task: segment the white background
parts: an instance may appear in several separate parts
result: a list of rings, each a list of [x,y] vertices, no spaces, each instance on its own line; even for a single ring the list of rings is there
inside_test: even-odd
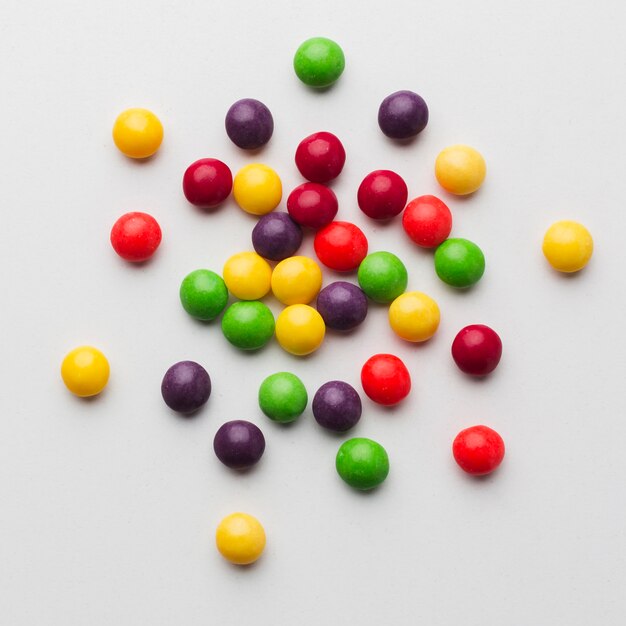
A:
[[[626,57],[623,2],[616,0],[369,2],[63,1],[3,1],[0,11],[0,183],[2,279],[0,458],[0,622],[5,626],[58,625],[354,624],[437,625],[616,625],[626,623],[624,343],[624,114]],[[369,237],[371,251],[389,248],[409,266],[409,287],[431,294],[443,310],[440,331],[427,345],[409,345],[391,335],[384,307],[372,306],[366,323],[349,337],[329,333],[321,350],[306,360],[289,356],[274,343],[256,354],[243,354],[226,344],[218,324],[197,324],[183,312],[176,293],[183,275],[201,266],[219,271],[228,255],[249,248],[253,220],[230,200],[218,211],[207,215],[186,204],[180,185],[185,166],[203,156],[222,158],[234,170],[257,159],[278,169],[286,194],[301,181],[292,159],[297,141],[318,129],[337,133],[349,154],[344,172],[333,187],[340,200],[339,218],[359,223]],[[321,431],[308,411],[290,428],[270,423],[256,407],[258,384],[271,372],[288,369],[301,376],[311,394],[328,379],[342,378],[359,388],[359,370],[366,357],[387,350],[405,359],[415,383],[411,397],[395,410],[380,410],[365,398],[363,418],[352,434],[380,440],[392,458],[389,479],[369,495],[353,492],[335,475],[334,456],[342,438]],[[378,226],[359,213],[354,196],[362,176],[376,168],[393,168],[407,179],[411,196],[439,193],[454,211],[454,234],[477,241],[488,262],[483,280],[469,292],[452,291],[435,277],[431,255],[410,245],[398,222]],[[581,220],[594,235],[596,250],[588,269],[570,278],[551,271],[541,254],[541,237],[551,222],[563,218]],[[455,368],[448,351],[455,332],[468,323],[489,323],[503,337],[504,355],[498,371],[485,381],[468,380]],[[438,189],[432,171],[437,151],[452,143],[467,143],[480,149],[489,164],[486,185],[470,199],[451,198]],[[159,393],[166,367],[181,359],[196,359],[209,370],[215,390],[203,412],[188,421],[168,411]],[[464,476],[450,456],[451,441],[460,429],[478,422],[497,428],[507,443],[506,459],[496,474],[480,481]],[[302,40],[321,33],[342,43],[348,63],[339,84],[322,94],[299,84],[291,68],[293,53]],[[258,516],[269,538],[263,560],[244,570],[225,563],[214,548],[214,530],[221,517],[238,509]],[[158,156],[146,163],[131,162],[116,151],[109,134],[117,113],[130,106],[146,106],[161,116],[166,136]],[[165,239],[153,262],[131,267],[115,256],[107,238],[115,218],[129,210],[147,210],[160,221]],[[383,137],[375,122],[379,101],[397,89],[414,89],[428,101],[432,120],[417,141],[401,147]],[[221,466],[212,452],[212,436],[224,420],[249,419],[263,427],[267,453],[254,471],[239,476]],[[103,396],[88,402],[70,396],[60,380],[59,365],[67,350],[84,343],[100,346],[111,362],[111,381]],[[258,97],[275,116],[275,137],[258,155],[248,156],[231,145],[222,127],[226,109],[240,97]],[[310,234],[302,250],[312,255]]]

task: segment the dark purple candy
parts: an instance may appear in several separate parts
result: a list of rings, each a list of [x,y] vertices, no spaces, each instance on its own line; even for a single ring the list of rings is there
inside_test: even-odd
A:
[[[267,259],[280,261],[295,254],[302,242],[303,235],[301,227],[285,212],[271,212],[260,218],[252,231],[252,241],[255,251],[261,256]]]
[[[181,361],[171,366],[167,371],[162,381],[161,390],[164,401],[172,410],[183,413],[192,413],[206,403],[211,393],[211,381],[208,373],[201,365],[192,361]]]
[[[265,145],[272,137],[274,125],[271,112],[263,103],[254,99],[243,99],[234,103],[228,111],[225,120],[226,131],[229,137],[239,148],[253,150]]]
[[[350,330],[363,322],[367,315],[368,309],[368,301],[363,291],[357,286],[351,283],[343,281],[337,281],[323,288],[318,295],[317,302],[317,308],[327,327],[337,330]]]
[[[320,386],[313,399],[312,408],[315,419],[322,427],[338,432],[344,432],[355,426],[361,417],[362,405],[358,392],[348,383],[340,381],[330,381]]]
[[[406,139],[414,136],[421,132],[427,125],[429,117],[428,107],[422,97],[411,91],[398,91],[386,97],[380,105],[378,115],[378,123],[383,133],[390,138],[399,139]]]
[[[246,469],[257,463],[263,455],[265,447],[265,439],[261,430],[253,423],[242,420],[235,420],[224,423],[218,430],[215,436],[213,444],[215,453],[221,462],[228,467],[234,469]]]

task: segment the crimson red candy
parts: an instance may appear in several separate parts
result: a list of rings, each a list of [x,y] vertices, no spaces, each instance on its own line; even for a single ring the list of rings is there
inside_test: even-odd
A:
[[[422,247],[433,248],[438,246],[448,238],[452,227],[452,216],[448,206],[438,198],[431,195],[424,195],[414,199],[407,205],[403,215],[402,222],[403,227],[408,236],[417,244]]]
[[[292,219],[302,226],[318,229],[330,223],[338,212],[338,204],[337,197],[331,189],[319,183],[307,182],[295,188],[290,194],[287,200],[287,209]]]
[[[463,372],[475,376],[484,376],[490,373],[497,367],[502,355],[502,343],[500,338],[494,330],[484,325],[477,324],[467,326],[460,330],[453,341],[451,350],[453,358],[457,365]]]
[[[409,394],[411,387],[411,380],[409,372],[403,362],[396,356],[389,354],[378,354],[371,357],[364,365],[361,372],[361,380],[364,391],[370,399],[377,403],[388,406],[397,404]]]
[[[476,425],[463,430],[458,434],[454,440],[452,448],[453,456],[460,467],[467,473],[478,476],[492,473],[501,463],[505,453],[505,447],[503,439],[495,430],[483,425]]]
[[[150,258],[159,246],[162,236],[159,224],[151,215],[141,212],[131,212],[121,216],[115,223],[110,234],[110,241],[117,254],[124,259],[131,262],[141,262]]]
[[[319,259],[325,266],[338,271],[350,271],[356,269],[367,254],[368,248],[367,238],[357,226],[351,223],[339,221],[334,221],[316,233],[314,241],[314,249]]]
[[[227,165],[218,159],[210,158],[203,158],[192,163],[186,170],[183,177],[183,190],[187,199],[191,204],[203,208],[214,208],[223,202],[231,193],[233,182],[231,171]]]
[[[325,183],[335,179],[341,172],[345,163],[346,155],[344,148],[340,140],[331,133],[322,131],[312,134],[301,141],[297,148],[295,156],[296,164],[302,176],[312,182]]]
[[[360,209],[371,218],[379,220],[389,219],[401,213],[407,202],[408,190],[405,181],[395,172],[388,170],[376,170],[367,175],[363,180],[358,189],[357,198]]]

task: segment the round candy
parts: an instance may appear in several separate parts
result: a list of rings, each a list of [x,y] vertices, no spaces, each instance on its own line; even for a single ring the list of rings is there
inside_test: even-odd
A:
[[[222,319],[222,331],[227,340],[236,347],[245,350],[255,350],[264,346],[273,337],[275,326],[274,316],[271,311],[264,303],[256,301],[244,301],[234,303],[228,307]]]
[[[312,134],[301,141],[296,150],[295,159],[297,167],[303,177],[312,182],[325,183],[335,179],[342,171],[346,157],[345,150],[340,140],[331,133],[322,131]]]
[[[450,233],[452,226],[452,216],[448,207],[437,197],[430,195],[414,198],[407,206],[403,214],[402,223],[404,230],[413,242],[420,246],[428,248],[437,247],[446,240]]]
[[[472,147],[464,145],[455,145],[442,150],[436,158],[435,169],[435,175],[440,185],[447,191],[456,195],[466,195],[475,192],[483,183],[486,173],[486,165],[484,159],[480,153]]]
[[[193,361],[181,361],[171,366],[164,375],[161,386],[162,397],[166,404],[173,410],[181,413],[188,414],[195,412],[207,402],[211,393],[211,381],[208,373],[201,365]]]
[[[485,267],[485,258],[480,248],[471,241],[460,238],[453,238],[447,240],[438,247],[434,256],[435,270],[441,280],[451,286],[459,288],[467,288],[478,282],[484,273]]]
[[[406,268],[400,259],[392,253],[381,251],[367,255],[358,268],[358,281],[361,288],[369,298],[380,303],[388,303],[392,301],[405,291],[408,281],[408,276]]]
[[[402,90],[393,93],[385,98],[380,105],[378,115],[378,123],[380,128],[385,135],[394,139],[408,139],[418,134],[426,127],[429,117],[428,107],[422,97],[412,91]]]
[[[159,224],[151,215],[140,212],[131,212],[123,215],[114,223],[110,235],[110,241],[116,253],[126,261],[135,262],[142,262],[147,260],[154,254],[161,242],[162,234]]]
[[[368,217],[378,220],[385,220],[393,217],[401,213],[406,204],[408,196],[408,189],[404,180],[395,172],[388,170],[376,170],[367,175],[360,184],[357,195],[358,204],[360,208]]]
[[[224,423],[218,430],[214,438],[213,445],[216,456],[227,467],[238,470],[250,468],[258,462],[264,453],[265,441],[262,431],[253,423],[243,420],[235,420]]]
[[[566,220],[553,223],[545,234],[543,242],[543,253],[552,267],[561,272],[570,273],[579,271],[586,266],[593,253],[593,239],[588,230],[580,223]]]
[[[364,365],[361,372],[361,380],[363,388],[368,397],[376,403],[388,406],[397,404],[409,394],[411,387],[411,380],[409,372],[403,362],[396,356],[389,354],[377,354],[369,358]]]
[[[263,215],[270,212],[278,206],[282,197],[282,183],[277,173],[266,165],[255,163],[244,166],[236,175],[233,182],[233,192],[235,200],[241,209],[251,214],[258,215]]]
[[[295,188],[288,197],[287,208],[291,217],[302,226],[318,229],[332,222],[338,211],[338,204],[337,197],[331,189],[318,183],[307,182]]]
[[[486,426],[479,425],[462,430],[455,438],[452,447],[453,455],[460,468],[470,474],[479,476],[491,473],[501,464],[505,453],[504,441],[496,431]]]
[[[287,305],[300,304],[307,304],[313,300],[320,290],[322,283],[322,273],[318,264],[310,258],[303,256],[293,256],[282,261],[274,268],[271,279],[271,288],[274,295],[280,302]]]
[[[221,204],[230,195],[233,184],[232,173],[228,166],[220,160],[212,158],[204,158],[196,161],[187,168],[183,177],[183,191],[186,198],[191,204],[203,208],[213,208]]]
[[[355,285],[344,281],[338,281],[328,285],[318,293],[317,304],[317,309],[328,328],[343,331],[351,330],[363,322],[367,315],[368,309],[367,299],[363,291]]]
[[[206,269],[200,269],[192,272],[185,277],[181,284],[179,293],[182,306],[190,316],[203,321],[209,321],[214,319],[225,309],[228,299],[228,290],[222,278],[216,273]]]
[[[108,361],[102,352],[92,346],[81,346],[69,352],[63,360],[61,367],[61,376],[68,390],[79,397],[89,397],[99,394],[104,388],[108,382],[110,370]]]
[[[363,232],[354,224],[335,220],[317,232],[314,241],[314,249],[319,259],[323,264],[331,269],[339,271],[351,271],[357,268],[367,254],[368,248],[368,241]]]
[[[362,411],[361,400],[357,391],[350,385],[342,381],[330,381],[320,387],[313,398],[312,407],[313,414],[317,422],[323,427],[336,432],[344,432],[355,426],[360,419]]]
[[[387,477],[389,470],[389,460],[386,450],[378,443],[368,438],[352,438],[342,444],[336,456],[336,468],[339,475],[348,485],[359,490],[369,490],[381,484]]]
[[[313,308],[304,304],[296,304],[287,307],[280,313],[276,321],[276,337],[279,343],[284,350],[297,356],[302,356],[310,354],[319,348],[324,338],[325,332],[325,324],[320,314]]]
[[[440,312],[437,303],[426,294],[414,291],[402,294],[391,303],[389,310],[389,322],[394,332],[403,339],[413,342],[422,342],[431,338],[437,330],[440,322]]]
[[[224,265],[223,270],[224,281],[229,291],[236,297],[242,300],[256,300],[262,298],[269,292],[272,270],[266,260],[254,252],[243,252],[231,256]]]
[[[262,525],[254,516],[238,512],[225,517],[218,526],[216,532],[216,545],[218,550],[225,559],[234,564],[241,565],[247,565],[256,561],[262,554],[266,544],[266,536]]]
[[[254,150],[268,143],[273,133],[274,125],[272,114],[265,104],[255,99],[246,98],[235,102],[228,111],[225,120],[225,127],[228,136],[234,144],[243,149]]]
[[[275,261],[279,261],[291,256],[298,250],[302,242],[303,234],[300,226],[285,212],[272,212],[259,219],[252,232],[252,239],[253,247],[260,256]]]
[[[490,373],[497,367],[502,355],[502,343],[500,338],[494,330],[487,326],[478,324],[467,326],[460,330],[453,341],[451,350],[454,361],[463,372],[475,376],[484,376]]]
[[[267,377],[260,386],[258,395],[259,405],[264,414],[274,421],[282,423],[292,422],[304,412],[308,401],[307,391],[301,380],[293,374],[288,372],[278,372]]]
[[[293,62],[295,73],[302,82],[309,86],[319,88],[331,86],[340,76],[345,68],[345,58],[342,49],[335,41],[322,37],[315,37],[307,40],[300,45],[295,54]]]
[[[160,147],[163,137],[163,127],[157,116],[150,111],[142,108],[131,108],[121,113],[115,121],[113,129],[113,140],[119,150],[125,155],[131,158],[142,159],[152,156]]]

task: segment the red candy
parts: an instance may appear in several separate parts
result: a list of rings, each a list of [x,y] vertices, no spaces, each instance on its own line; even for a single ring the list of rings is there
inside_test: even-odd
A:
[[[437,197],[430,195],[414,198],[407,206],[403,214],[402,223],[404,229],[408,236],[419,246],[430,248],[437,247],[447,239],[452,227],[452,217],[449,208]]]
[[[451,352],[454,360],[459,368],[464,372],[473,376],[484,376],[490,373],[497,367],[502,355],[502,341],[496,332],[488,326],[477,324],[464,327],[456,336],[452,344]]]
[[[338,202],[336,196],[332,190],[318,183],[309,182],[296,187],[290,194],[287,201],[287,208],[292,219],[302,226],[318,229],[330,223],[338,212]]]
[[[183,182],[183,190],[187,199],[191,204],[203,208],[214,208],[223,202],[231,193],[233,182],[231,171],[226,164],[219,160],[211,158],[205,158],[196,161],[190,165],[184,173]]]
[[[148,214],[140,212],[131,212],[121,216],[115,223],[111,231],[110,238],[111,244],[118,255],[129,262],[141,262],[150,258],[159,246],[162,236],[161,230],[157,221]]]
[[[317,232],[314,241],[314,249],[319,259],[323,264],[331,269],[339,271],[350,271],[356,269],[367,254],[368,244],[366,237],[358,227],[351,223],[339,221],[334,221]]]
[[[310,181],[320,183],[328,182],[336,178],[341,172],[345,163],[346,155],[343,145],[336,136],[328,132],[317,132],[303,139],[297,147],[295,158],[296,164],[302,176]]]
[[[405,181],[395,172],[388,170],[376,170],[367,175],[360,184],[357,195],[358,204],[361,210],[372,219],[381,220],[389,219],[401,213],[407,202],[408,190]]]
[[[411,387],[411,380],[409,372],[403,362],[396,356],[389,354],[378,354],[371,357],[364,365],[361,372],[361,380],[364,391],[370,399],[379,404],[390,406],[396,404],[402,400],[409,394]]]
[[[454,458],[460,467],[467,473],[478,476],[491,473],[499,466],[503,459],[505,452],[504,441],[496,431],[486,426],[478,425],[461,431],[454,440],[452,448]]]

